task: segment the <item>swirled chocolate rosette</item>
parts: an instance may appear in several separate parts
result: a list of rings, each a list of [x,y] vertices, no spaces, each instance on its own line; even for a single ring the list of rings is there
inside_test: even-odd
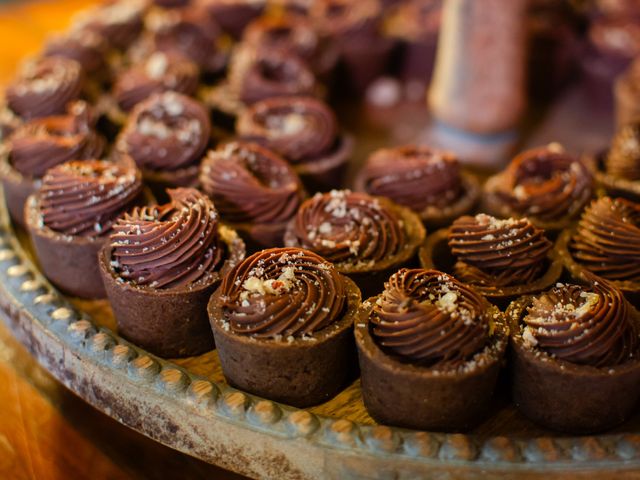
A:
[[[506,313],[511,325],[513,354],[512,371],[512,388],[515,404],[525,415],[545,427],[572,433],[588,433],[606,430],[620,424],[633,413],[640,397],[640,314],[628,302],[621,291],[609,282],[588,273],[583,279],[586,285],[572,285],[558,284],[553,288],[537,295],[524,297],[512,303]]]
[[[234,231],[220,224],[218,214],[211,200],[199,191],[189,188],[167,190],[170,201],[165,204],[134,208],[117,220],[108,241],[99,254],[99,264],[106,291],[118,325],[119,333],[133,342],[157,355],[165,357],[177,357],[198,355],[212,349],[214,345],[206,312],[207,302],[225,274],[245,257],[244,243]]]
[[[98,267],[97,253],[106,242],[117,217],[130,208],[145,201],[140,173],[131,161],[112,162],[94,159],[66,162],[47,170],[37,191],[27,199],[24,213],[26,225],[42,270],[49,280],[66,293],[83,298],[103,298],[105,293]]]
[[[71,160],[81,160],[101,157],[105,146],[105,141],[95,130],[96,119],[92,110],[83,100],[69,103],[65,114],[37,118],[25,122],[15,129],[5,141],[0,156],[0,177],[8,210],[13,220],[22,226],[24,219],[24,205],[28,196],[35,192],[43,176],[48,169]]]
[[[585,161],[566,152],[563,147],[557,144],[549,144],[548,146],[528,150],[515,157],[504,171],[490,178],[484,186],[483,210],[492,215],[503,218],[516,217],[527,217],[537,226],[544,229],[551,234],[556,233],[573,223],[593,196],[594,186],[593,174]]]
[[[347,75],[347,81],[354,91],[362,93],[372,81],[383,73],[387,67],[395,41],[382,33],[383,6],[380,0],[362,0],[355,2],[348,0],[318,0],[311,6],[309,14],[321,34],[336,46]]]
[[[358,173],[354,182],[354,190],[366,192],[371,195],[387,197],[399,204],[410,208],[418,214],[428,228],[438,228],[450,224],[455,218],[468,213],[474,208],[480,194],[480,188],[476,177],[462,170],[458,160],[453,154],[439,151],[426,147],[409,145],[400,147],[380,149],[372,154]]]
[[[99,84],[108,81],[110,72],[108,67],[109,51],[109,41],[96,31],[88,29],[82,30],[72,30],[65,34],[55,36],[47,40],[42,54],[47,57],[62,57],[71,59],[79,63],[84,73],[85,77],[94,81]]]
[[[176,92],[167,92],[153,95],[137,105],[131,113],[124,128],[117,141],[117,151],[133,158],[141,170],[146,181],[157,190],[163,190],[167,187],[186,186],[193,186],[197,180],[200,163],[209,145],[211,137],[211,126],[207,109],[196,100]]]
[[[368,412],[379,422],[403,427],[433,430],[459,430],[466,429],[481,421],[490,404],[507,345],[508,333],[502,313],[471,287],[440,271],[421,269],[401,269],[389,278],[382,292],[364,303],[356,320],[355,335],[359,354],[363,399]]]
[[[245,391],[301,408],[320,403],[335,395],[352,378],[356,363],[353,342],[353,321],[360,305],[360,293],[353,282],[339,273],[331,263],[311,251],[295,248],[275,248],[257,252],[238,265],[227,275],[209,303],[209,315],[224,375],[229,383]]]
[[[73,59],[57,57],[44,57],[26,62],[5,91],[6,107],[21,119],[25,120],[63,114],[70,102],[80,99],[83,92],[84,82],[84,77],[81,65]]]
[[[242,234],[250,249],[255,249],[282,246],[284,233],[287,223],[293,218],[306,195],[299,178],[293,170],[279,155],[257,144],[245,142],[231,142],[209,152],[203,161],[200,170],[199,182],[203,191],[213,200],[224,222]]]
[[[198,66],[190,60],[176,53],[156,51],[150,54],[142,61],[121,70],[116,76],[110,95],[103,97],[102,107],[111,122],[118,128],[126,122],[128,113],[138,104],[155,94],[171,91],[190,96],[195,95],[199,82],[200,72]]]
[[[336,265],[337,270],[353,279],[366,297],[380,292],[384,282],[391,273],[404,266],[410,265],[425,237],[425,230],[418,216],[410,210],[382,197],[373,197],[363,193],[357,193],[346,190],[335,190],[324,194],[317,194],[303,203],[295,216],[288,225],[284,238],[286,246],[304,248],[315,252]]]
[[[203,101],[212,108],[215,118],[232,131],[238,116],[251,105],[262,100],[277,97],[297,95],[310,96],[319,94],[319,87],[313,72],[306,62],[295,53],[286,49],[271,49],[242,42],[233,50],[229,63],[229,69],[226,81],[207,90],[202,95]]]
[[[601,197],[590,204],[584,212],[576,229],[564,231],[559,240],[559,253],[565,266],[575,280],[580,280],[588,271],[607,280],[626,294],[631,302],[637,305],[640,300],[640,204],[620,198]]]
[[[236,127],[237,133],[240,138],[260,143],[280,154],[291,164],[302,180],[309,191],[326,191],[340,186],[342,175],[353,151],[353,141],[350,135],[340,133],[335,115],[328,105],[319,100],[308,97],[280,97],[264,100],[256,103],[242,113],[238,119]]]
[[[640,117],[637,122],[628,124],[620,128],[616,133],[609,150],[604,156],[604,160],[596,174],[597,183],[611,196],[628,198],[635,201],[640,201]]]
[[[429,236],[420,251],[420,261],[423,268],[436,268],[455,275],[459,279],[471,285],[497,305],[501,305],[521,295],[539,292],[549,287],[558,280],[562,272],[562,264],[557,257],[556,249],[543,230],[535,226],[527,218],[515,219],[498,219],[486,214],[479,214],[475,216],[465,216],[457,218],[449,228],[442,229]]]

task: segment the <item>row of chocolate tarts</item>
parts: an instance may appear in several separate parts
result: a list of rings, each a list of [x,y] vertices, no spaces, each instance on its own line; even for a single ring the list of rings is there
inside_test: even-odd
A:
[[[283,246],[259,251],[245,259],[245,242],[217,209],[226,201],[191,188],[168,189],[168,202],[158,205],[144,187],[141,173],[129,157],[65,162],[46,171],[37,190],[25,203],[24,218],[45,275],[61,289],[76,295],[81,288],[85,297],[108,296],[120,334],[157,355],[168,357],[198,355],[216,346],[228,383],[265,397],[302,407],[325,401],[342,389],[360,369],[364,404],[373,417],[383,423],[414,428],[460,430],[479,422],[491,403],[497,379],[509,349],[514,402],[531,419],[550,428],[575,432],[604,430],[622,422],[633,412],[639,396],[638,315],[635,309],[638,250],[640,246],[640,206],[632,200],[603,196],[590,202],[581,185],[592,187],[591,170],[578,158],[566,163],[567,153],[553,145],[523,156],[535,166],[523,168],[530,176],[512,191],[516,200],[528,199],[541,190],[558,202],[566,197],[588,204],[574,228],[546,232],[530,218],[498,218],[489,214],[461,215],[446,228],[427,235],[420,214],[385,197],[343,190],[320,193],[297,204],[284,228]],[[212,153],[228,161],[219,172],[254,210],[258,204],[270,213],[283,204],[263,201],[279,191],[268,179],[281,178],[287,163],[256,169],[241,167],[260,162],[263,146],[233,142]],[[436,178],[447,179],[445,153],[430,162]],[[414,168],[406,181],[421,179],[416,185],[429,185],[429,177]],[[252,183],[266,188],[257,204],[251,203]],[[404,179],[390,167],[390,187]]]

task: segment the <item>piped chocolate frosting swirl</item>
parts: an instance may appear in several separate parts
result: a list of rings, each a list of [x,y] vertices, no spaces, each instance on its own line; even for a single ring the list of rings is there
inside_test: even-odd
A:
[[[236,223],[250,222],[264,224],[285,222],[294,216],[304,197],[304,192],[300,181],[295,173],[283,159],[269,150],[254,143],[234,142],[222,146],[208,154],[201,166],[200,181],[203,191],[211,197],[225,221]]]
[[[236,127],[237,132],[240,137],[260,143],[279,153],[292,163],[303,163],[312,161],[331,151],[335,144],[338,136],[338,128],[335,114],[324,102],[308,97],[282,97],[264,100],[256,103],[242,113],[238,119]]]
[[[187,95],[195,94],[199,80],[199,71],[197,65],[181,56],[159,52],[155,52],[139,65],[135,65],[122,72],[116,80],[113,91],[114,97],[121,109],[128,112],[136,105],[155,93],[160,93],[168,91],[173,91]]]
[[[95,8],[82,13],[76,18],[72,30],[90,30],[98,33],[109,42],[110,47],[124,49],[131,44],[143,29],[143,18],[148,2],[144,0],[106,0]]]
[[[9,152],[9,160],[12,166],[24,176],[36,178],[42,177],[48,169],[71,160],[80,160],[98,158],[102,155],[105,144],[104,139],[94,131],[95,121],[87,103],[81,101],[70,103],[66,115],[38,118],[25,123],[16,130],[8,140]]]
[[[113,228],[114,232],[109,239],[112,250],[112,266],[119,277],[137,286],[164,289],[187,288],[210,281],[212,273],[224,262],[226,251],[218,232],[218,215],[211,201],[203,194],[192,188],[167,189],[170,199],[169,203],[162,205],[139,207],[121,217]]]
[[[436,151],[427,147],[409,146],[377,150],[369,157],[359,176],[363,183],[364,189],[368,194],[387,197],[398,203],[419,212],[431,206],[438,207],[444,207],[450,204],[460,197],[463,188],[460,172],[460,166],[456,157],[449,153]]]
[[[116,218],[134,205],[141,195],[142,189],[142,182],[140,173],[130,161],[114,162],[96,160],[68,162],[50,169],[43,178],[41,187],[38,192],[42,223],[53,231],[67,235],[91,237],[101,236],[109,232]]]
[[[495,193],[509,208],[513,215],[526,216],[535,221],[553,222],[573,218],[579,213],[592,197],[593,189],[593,177],[588,167],[579,159],[565,152],[563,148],[556,144],[526,151],[515,157],[505,171],[499,175]]]
[[[474,217],[465,215],[454,221],[449,230],[448,243],[452,254],[457,260],[454,267],[456,277],[469,284],[501,287],[523,285],[538,279],[548,266],[547,257],[553,245],[545,236],[543,230],[537,228],[526,218],[501,220],[485,214],[479,214]]]
[[[158,51],[175,53],[191,60],[206,72],[213,72],[222,68],[225,62],[225,54],[221,55],[222,40],[222,32],[217,24],[202,5],[194,4],[178,9],[155,11],[147,16],[147,24],[153,36],[153,43]]]
[[[295,245],[315,252],[330,261],[340,266],[371,266],[384,259],[396,255],[403,249],[407,235],[397,215],[385,199],[375,198],[363,193],[357,193],[346,190],[339,191],[335,190],[324,194],[319,193],[302,204],[288,233]]]
[[[606,172],[615,177],[635,181],[640,180],[640,122],[623,126],[617,133],[612,141],[611,148],[607,156],[605,163]]]
[[[228,77],[231,88],[238,96],[241,101],[250,104],[272,97],[313,94],[316,87],[316,81],[314,75],[306,63],[295,54],[286,50],[282,50],[258,48],[246,44],[238,47],[232,56],[230,64]]]
[[[313,334],[339,320],[345,309],[347,296],[343,278],[339,275],[334,266],[316,254],[306,250],[294,248],[276,248],[257,252],[235,267],[224,279],[220,288],[224,320],[234,333],[248,335],[261,338],[300,337]]]
[[[470,359],[484,348],[489,338],[490,322],[487,313],[489,306],[484,298],[451,276],[435,270],[413,269],[402,269],[390,277],[383,292],[377,298],[370,316],[371,333],[377,344],[386,351],[403,359],[431,366],[442,363],[461,363]]]
[[[535,297],[522,321],[522,330],[521,334],[524,345],[541,350],[559,359],[578,364],[596,367],[608,367],[621,364],[637,356],[640,343],[637,320],[630,316],[630,306],[620,291],[606,282],[593,280],[593,286],[560,285]]]
[[[81,66],[78,62],[64,57],[44,57],[35,61],[25,64],[17,77],[8,87],[5,93],[8,107],[22,118],[29,119],[59,114],[63,114],[69,102],[76,100],[80,97],[83,85],[83,75]]]
[[[640,281],[640,205],[634,202],[619,198],[603,197],[593,201],[583,214],[576,231],[570,243],[570,250],[574,260],[590,271],[601,277],[611,280],[624,281]]]
[[[139,104],[133,109],[126,126],[121,135],[119,147],[129,154],[141,168],[160,171],[172,171],[193,165],[200,161],[209,143],[211,128],[208,112],[198,101],[173,91],[153,95]]]
[[[72,31],[67,34],[51,38],[47,43],[44,50],[44,55],[49,56],[56,56],[68,58],[77,61],[81,66],[87,76],[91,76],[105,68],[108,52],[109,45],[106,39],[96,31],[85,29],[81,30]]]

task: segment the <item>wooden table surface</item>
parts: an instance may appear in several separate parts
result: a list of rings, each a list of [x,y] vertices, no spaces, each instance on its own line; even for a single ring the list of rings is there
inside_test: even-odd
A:
[[[0,411],[3,417],[0,421],[0,479],[112,479],[145,478],[154,479],[177,478],[186,479],[195,478],[237,479],[243,478],[164,447],[125,427],[92,408],[65,388],[35,362],[26,350],[15,340],[0,320]],[[27,55],[37,53],[47,33],[66,28],[72,13],[95,2],[86,0],[15,1],[0,5],[0,87],[9,80],[21,59]]]

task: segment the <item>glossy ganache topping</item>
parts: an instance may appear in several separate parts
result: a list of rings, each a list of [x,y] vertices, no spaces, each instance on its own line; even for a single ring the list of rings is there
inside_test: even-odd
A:
[[[319,193],[302,204],[287,234],[294,245],[314,251],[326,259],[341,266],[370,267],[381,260],[394,257],[404,248],[407,236],[402,223],[396,212],[387,201],[361,193],[351,192],[347,190],[335,191],[323,194]]]
[[[236,223],[252,222],[261,224],[286,222],[295,215],[304,197],[304,191],[296,174],[283,159],[271,151],[254,143],[240,142],[232,142],[210,151],[201,166],[200,181],[203,191],[212,198],[225,221]]]
[[[206,284],[212,277],[213,272],[221,266],[226,254],[226,249],[220,238],[218,230],[219,218],[212,202],[203,194],[192,188],[167,189],[170,200],[167,204],[162,205],[139,207],[121,217],[113,227],[114,232],[110,238],[112,253],[111,264],[118,277],[137,286],[162,289],[188,288],[197,284]]]
[[[196,91],[199,80],[199,69],[194,63],[181,56],[162,52],[154,52],[143,63],[134,65],[120,74],[116,80],[113,90],[114,97],[121,109],[128,112],[136,105],[155,93],[173,91],[187,95],[193,95]]]
[[[7,103],[10,109],[22,118],[29,119],[64,113],[68,103],[79,98],[83,87],[83,76],[82,69],[79,63],[71,59],[60,57],[44,57],[25,64],[15,79],[8,87],[5,92]]]
[[[53,116],[34,119],[23,124],[14,131],[8,141],[10,164],[23,175],[34,178],[41,178],[48,169],[71,160],[78,160],[100,158],[104,150],[105,140],[94,130],[95,119],[88,105],[81,100],[68,105],[66,115]]]
[[[302,163],[312,161],[330,152],[335,145],[338,134],[338,127],[335,115],[331,109],[322,101],[307,97],[283,97],[264,100],[256,103],[242,113],[238,119],[236,127],[237,132],[240,137],[260,143],[279,153],[292,163]]]
[[[208,146],[211,129],[209,115],[205,107],[190,97],[174,92],[166,92],[153,95],[137,105],[133,110],[121,137],[119,147],[128,153],[141,168],[163,171],[171,171],[190,166],[199,162]]]
[[[224,279],[220,288],[221,302],[225,321],[232,332],[262,338],[282,338],[291,339],[313,334],[339,320],[344,312],[347,302],[347,291],[344,282],[333,265],[314,253],[306,250],[294,248],[275,248],[257,252],[236,266]]]
[[[527,219],[500,219],[484,214],[473,216],[463,216],[454,221],[449,230],[448,244],[452,254],[456,259],[454,267],[456,277],[470,284],[497,287],[502,287],[527,284],[539,278],[548,267],[547,256],[553,245],[544,235],[544,231],[536,227]]]
[[[558,144],[549,144],[551,145],[526,151],[516,157],[499,177],[496,192],[499,198],[506,203],[514,215],[526,216],[534,220],[552,222],[575,217],[591,199],[593,191],[593,177],[588,167],[580,159],[569,154]]]
[[[599,281],[594,278],[590,287],[559,284],[550,290],[534,297],[522,322],[522,341],[525,346],[539,349],[557,358],[574,363],[599,367],[616,366],[637,356],[639,344],[637,320],[630,316],[630,306],[620,291],[605,281]]]
[[[429,207],[446,207],[460,197],[463,190],[459,163],[455,155],[445,152],[439,152],[427,147],[411,146],[403,146],[394,148],[382,149],[375,152],[370,156],[358,177],[362,182],[362,187],[368,194],[389,197],[395,202],[420,212]]]
[[[153,42],[157,50],[167,52],[174,52],[187,58],[195,63],[202,69],[209,72],[217,70],[224,66],[224,59],[220,55],[220,50],[222,39],[222,33],[220,28],[202,5],[195,4],[176,9],[153,11],[147,17],[147,24],[153,36]]]
[[[440,364],[445,362],[459,363],[469,360],[483,349],[488,342],[490,329],[490,319],[487,313],[489,306],[484,298],[456,279],[440,271],[420,269],[401,269],[390,277],[382,293],[376,299],[369,319],[372,337],[382,349],[405,360],[428,365]]]
[[[603,197],[593,201],[583,213],[577,229],[570,242],[570,249],[573,259],[597,275],[610,280],[625,281],[640,281],[640,205],[634,202],[619,198]]]
[[[41,187],[38,192],[43,225],[58,233],[76,236],[96,237],[109,233],[116,218],[134,205],[140,198],[143,186],[140,173],[131,161],[112,162],[99,160],[70,161],[50,169],[43,178]]]
[[[312,95],[316,87],[316,81],[314,75],[306,63],[294,53],[287,50],[268,49],[256,47],[249,45],[238,46],[231,58],[228,77],[230,85],[241,101],[250,104],[272,97],[299,95]]]
[[[617,133],[612,141],[611,148],[607,156],[605,163],[606,172],[614,177],[634,181],[640,180],[640,122],[623,126]]]

